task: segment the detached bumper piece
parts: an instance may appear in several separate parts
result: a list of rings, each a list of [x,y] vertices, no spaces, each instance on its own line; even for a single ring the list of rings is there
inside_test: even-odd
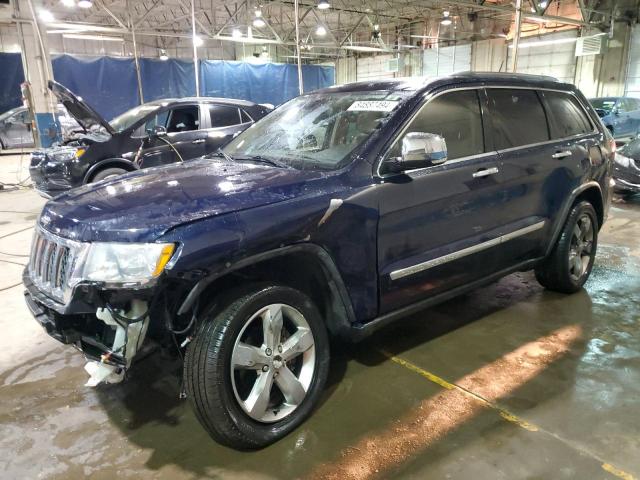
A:
[[[94,313],[68,314],[59,314],[60,304],[42,294],[33,283],[27,273],[22,278],[26,289],[24,294],[27,306],[35,318],[50,336],[64,344],[70,344],[82,351],[88,361],[85,370],[91,375],[86,386],[95,386],[101,383],[116,383],[123,380],[126,369],[130,367],[132,360],[144,341],[149,324],[148,305],[146,301],[134,299],[129,302],[131,307],[126,311],[120,310],[114,311],[115,317],[109,310],[102,308],[94,308]],[[126,319],[137,319],[141,320],[129,323]]]

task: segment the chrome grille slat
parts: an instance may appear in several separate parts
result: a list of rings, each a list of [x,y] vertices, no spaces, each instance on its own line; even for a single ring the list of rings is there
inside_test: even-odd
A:
[[[66,294],[70,289],[69,281],[78,255],[83,244],[56,236],[41,229],[37,229],[34,236],[29,264],[29,273],[32,281],[44,294],[64,303]]]

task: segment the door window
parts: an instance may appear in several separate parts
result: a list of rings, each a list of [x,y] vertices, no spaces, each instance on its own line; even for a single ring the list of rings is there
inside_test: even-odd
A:
[[[250,117],[248,113],[241,109],[241,122],[244,123],[248,123],[253,122],[252,118]]]
[[[197,105],[190,105],[175,108],[171,110],[168,123],[167,130],[168,133],[184,132],[198,130],[200,122],[199,121],[199,109]]]
[[[209,105],[209,109],[212,128],[218,128],[231,126],[240,124],[241,122],[240,110],[236,107],[221,105]]]
[[[591,133],[593,131],[593,127],[582,107],[572,95],[560,92],[545,91],[544,95],[550,116],[553,120],[552,138],[556,139]]]
[[[444,138],[447,146],[448,153],[447,158],[450,160],[469,156],[484,153],[484,144],[482,120],[479,100],[477,90],[462,90],[443,94],[435,98],[424,106],[405,130],[405,134],[417,132],[438,134]],[[400,137],[390,152],[390,156],[400,156],[402,139]]]
[[[493,129],[494,148],[498,150],[534,144],[549,140],[549,130],[545,113],[537,94],[534,90],[518,89],[488,89],[487,92]]]

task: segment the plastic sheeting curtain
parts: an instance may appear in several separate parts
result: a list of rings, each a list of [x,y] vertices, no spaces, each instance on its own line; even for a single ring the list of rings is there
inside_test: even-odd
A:
[[[0,81],[0,114],[5,112],[22,104],[22,96],[20,86],[24,80],[24,76],[21,57],[20,53],[0,53],[0,72],[2,72],[2,81]]]
[[[134,60],[111,57],[78,57],[63,55],[53,59],[54,78],[85,100],[108,120],[139,104]],[[288,64],[253,64],[241,62],[215,61],[200,61],[201,95],[208,96],[243,99],[259,103],[278,105],[298,95],[297,66]],[[143,89],[146,101],[164,98],[178,98],[196,95],[193,62],[175,59],[164,61],[142,57],[140,64]],[[306,92],[333,85],[335,81],[335,68],[328,66],[303,65],[303,82]]]

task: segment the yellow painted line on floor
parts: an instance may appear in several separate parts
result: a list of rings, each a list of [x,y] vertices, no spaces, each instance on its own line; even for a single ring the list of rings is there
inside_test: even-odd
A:
[[[535,432],[540,430],[538,426],[524,420],[478,395],[468,390],[450,382],[406,360],[396,356],[386,351],[382,350],[379,352],[393,362],[448,390],[457,389],[474,398],[493,410],[497,411],[502,418],[528,431]],[[634,476],[608,463],[601,464],[603,470],[623,480],[638,480]]]
[[[606,471],[619,478],[625,480],[636,480],[634,476],[613,466],[613,465],[607,463],[603,463],[602,468]]]

